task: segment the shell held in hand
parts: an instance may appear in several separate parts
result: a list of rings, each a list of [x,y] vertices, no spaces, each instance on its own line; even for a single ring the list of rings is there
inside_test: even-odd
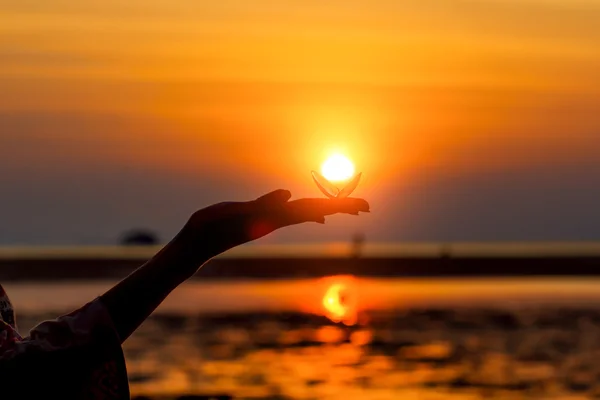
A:
[[[318,187],[321,191],[325,195],[330,198],[335,198],[339,199],[348,197],[357,187],[360,181],[362,173],[359,173],[346,183],[345,186],[340,189],[335,185],[328,180],[319,173],[315,171],[311,171],[313,179]]]

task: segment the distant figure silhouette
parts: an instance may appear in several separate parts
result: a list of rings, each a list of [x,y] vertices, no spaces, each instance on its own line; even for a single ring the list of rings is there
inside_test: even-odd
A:
[[[358,258],[362,255],[362,251],[366,240],[365,235],[361,233],[358,233],[353,236],[352,241],[352,255],[354,258]]]
[[[252,201],[219,203],[195,212],[176,237],[150,260],[101,296],[92,300],[81,308],[55,320],[43,322],[33,329],[27,337],[21,337],[18,333],[11,304],[0,286],[0,399],[38,399],[47,398],[89,400],[93,399],[118,400],[130,398],[128,382],[121,345],[165,299],[175,288],[195,274],[201,266],[213,257],[234,247],[262,237],[280,228],[312,221],[323,224],[326,216],[338,213],[356,214],[369,211],[369,204],[361,199],[302,199],[290,201],[291,194],[285,190],[278,190]]]
[[[134,230],[126,233],[123,237],[120,242],[121,245],[128,246],[150,246],[159,244],[159,240],[156,235],[151,232],[143,230]]]
[[[450,259],[452,256],[452,246],[448,244],[444,244],[440,247],[439,254],[440,258],[446,259]]]

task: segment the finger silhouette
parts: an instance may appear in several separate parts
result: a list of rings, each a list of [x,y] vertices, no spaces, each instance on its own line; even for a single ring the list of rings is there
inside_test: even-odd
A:
[[[306,198],[287,202],[285,209],[285,213],[283,220],[284,225],[297,224],[305,222],[311,222],[325,223],[325,216],[342,213],[357,215],[361,212],[369,212],[369,205],[365,200],[356,198],[334,199]]]
[[[275,203],[284,203],[288,201],[291,197],[290,191],[282,189],[279,189],[259,197],[256,201],[262,203],[266,204]]]
[[[370,205],[363,199],[355,198],[331,199],[317,198],[306,198],[288,202],[289,206],[301,213],[314,214],[326,216],[341,213],[355,214],[359,212],[370,212]]]

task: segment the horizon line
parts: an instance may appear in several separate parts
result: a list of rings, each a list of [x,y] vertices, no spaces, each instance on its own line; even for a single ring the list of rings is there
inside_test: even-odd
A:
[[[247,244],[228,251],[214,258],[347,258],[356,255],[367,258],[434,257],[519,257],[600,256],[600,240],[598,241],[524,241],[486,242],[368,242],[355,244],[351,241],[338,242],[272,244]],[[165,244],[139,246],[123,245],[50,246],[40,245],[0,245],[0,259],[98,259],[148,259],[158,252]]]

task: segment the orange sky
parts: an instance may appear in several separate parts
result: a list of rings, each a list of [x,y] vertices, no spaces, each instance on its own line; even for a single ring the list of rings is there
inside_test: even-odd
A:
[[[509,173],[555,174],[555,169],[600,165],[595,159],[600,139],[600,0],[410,0],[253,1],[239,0],[206,1],[78,0],[0,0],[0,139],[4,142],[0,167],[24,179],[36,174],[36,165],[42,165],[58,179],[74,167],[92,174],[106,168],[142,168],[155,173],[201,180],[223,175],[246,188],[259,179],[259,190],[273,185],[289,187],[301,195],[316,194],[309,173],[335,148],[347,153],[367,177],[357,193],[382,202],[396,182],[405,184]]]

